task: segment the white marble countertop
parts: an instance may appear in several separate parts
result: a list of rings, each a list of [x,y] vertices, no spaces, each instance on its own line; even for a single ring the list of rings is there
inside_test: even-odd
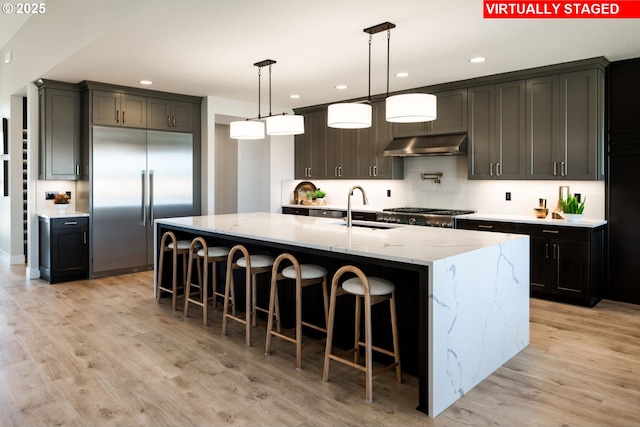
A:
[[[521,235],[412,226],[383,229],[378,228],[358,227],[347,228],[343,221],[333,218],[299,216],[269,213],[244,213],[209,216],[157,219],[156,223],[183,227],[196,231],[210,232],[233,237],[241,237],[282,244],[379,259],[422,265],[431,265],[435,261],[496,245],[512,240],[527,238]]]
[[[316,209],[320,209],[342,211],[347,211],[347,205],[336,204],[318,205],[290,204],[283,204],[282,207],[301,208]],[[376,212],[381,211],[387,207],[357,204],[352,204],[352,212]]]
[[[551,212],[546,219],[538,219],[532,214],[531,216],[519,215],[498,214],[476,213],[474,214],[461,215],[456,217],[458,219],[465,219],[504,222],[512,222],[539,225],[568,226],[570,227],[595,228],[607,224],[606,220],[583,219],[576,222],[569,222],[563,219],[551,219]]]
[[[49,212],[45,211],[46,212],[39,212],[38,217],[50,219],[64,218],[83,217],[88,217],[91,216],[87,213],[71,211],[68,211],[64,213],[60,213],[53,211]]]

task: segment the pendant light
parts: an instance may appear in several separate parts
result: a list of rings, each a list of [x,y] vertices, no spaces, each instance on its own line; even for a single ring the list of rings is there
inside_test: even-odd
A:
[[[260,96],[261,92],[261,69],[267,65],[269,68],[269,115],[265,117],[266,123],[266,133],[269,135],[296,135],[304,133],[304,120],[303,116],[297,115],[288,115],[284,113],[280,115],[271,115],[271,66],[277,61],[268,59],[253,64],[258,68],[258,115],[257,119],[249,119],[242,121],[235,121],[230,123],[230,137],[236,139],[264,139],[265,135],[265,123],[261,121],[262,117],[260,112],[261,100]]]
[[[437,99],[435,95],[423,93],[412,93],[389,96],[389,74],[390,52],[390,29],[395,28],[395,24],[385,23],[378,26],[387,24],[387,97],[385,102],[386,118],[387,122],[400,123],[412,123],[432,121],[437,118]]]

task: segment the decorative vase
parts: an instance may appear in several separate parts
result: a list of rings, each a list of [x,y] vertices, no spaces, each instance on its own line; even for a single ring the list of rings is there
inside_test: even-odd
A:
[[[69,204],[65,204],[55,204],[56,209],[58,214],[65,214],[67,211]]]
[[[562,213],[559,214],[568,222],[577,222],[581,220],[583,218],[584,214],[571,214],[562,212]]]

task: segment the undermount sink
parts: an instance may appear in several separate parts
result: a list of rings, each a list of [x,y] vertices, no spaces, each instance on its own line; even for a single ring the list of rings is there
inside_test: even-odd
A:
[[[368,228],[373,230],[384,229],[390,229],[399,228],[401,225],[368,221],[352,220],[352,226],[355,227],[364,228]],[[340,222],[332,223],[333,225],[346,226],[347,224],[345,220],[344,222]]]

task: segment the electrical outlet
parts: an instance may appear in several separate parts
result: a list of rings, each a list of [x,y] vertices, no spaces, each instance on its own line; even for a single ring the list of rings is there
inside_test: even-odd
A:
[[[576,193],[575,192],[574,197],[577,199],[578,203],[581,203],[581,193]]]
[[[71,191],[67,191],[65,192],[66,194],[69,198],[70,200],[71,198],[71,193],[72,195]]]
[[[505,196],[505,200],[507,201],[511,201],[511,192],[506,192]]]
[[[391,191],[389,188],[387,191],[387,197],[391,197]]]
[[[51,200],[55,199],[55,196],[59,193],[56,191],[46,191],[45,194],[45,199],[47,200]]]

